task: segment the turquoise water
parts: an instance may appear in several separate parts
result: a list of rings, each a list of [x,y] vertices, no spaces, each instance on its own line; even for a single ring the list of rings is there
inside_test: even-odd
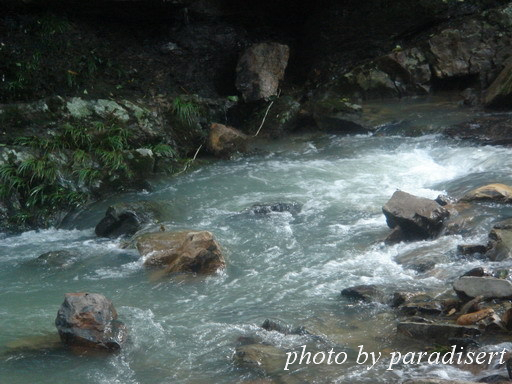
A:
[[[0,242],[0,383],[235,383],[259,377],[259,373],[234,365],[233,356],[238,337],[250,336],[286,350],[313,343],[317,349],[337,348],[353,352],[362,343],[366,350],[379,351],[389,348],[408,348],[394,341],[396,318],[385,305],[355,305],[339,297],[340,289],[359,284],[377,284],[390,293],[396,290],[426,290],[441,294],[449,291],[452,280],[479,262],[458,259],[454,253],[458,243],[485,241],[491,221],[511,212],[491,205],[484,207],[480,223],[466,238],[456,235],[417,243],[386,246],[381,241],[389,232],[380,208],[397,188],[431,199],[444,192],[458,197],[469,189],[490,182],[512,183],[510,149],[498,147],[475,147],[467,143],[457,143],[435,135],[416,137],[302,135],[263,145],[258,153],[231,161],[218,161],[186,174],[158,181],[153,191],[124,195],[97,204],[61,228],[28,232],[3,238]],[[95,238],[94,227],[110,203],[142,199],[165,201],[170,211],[164,223],[167,230],[204,229],[212,231],[226,252],[227,268],[212,277],[177,276],[153,282],[134,249],[121,249],[122,240]],[[65,292],[100,292],[112,300],[130,333],[130,341],[118,355],[74,355],[53,345],[57,335],[53,323]],[[449,367],[402,368],[385,372],[385,364],[369,371],[352,363],[342,367],[306,368],[289,377],[277,372],[277,382],[377,382],[388,383],[424,374],[438,376],[476,379],[472,374]],[[292,201],[304,204],[301,214],[276,213],[260,218],[242,213],[253,203]],[[435,252],[438,263],[434,269],[422,275],[397,263],[396,258],[407,252]],[[64,269],[45,267],[33,262],[44,251],[68,249],[78,254],[75,263]],[[309,337],[268,332],[259,327],[267,317],[303,327],[320,337],[314,343]]]

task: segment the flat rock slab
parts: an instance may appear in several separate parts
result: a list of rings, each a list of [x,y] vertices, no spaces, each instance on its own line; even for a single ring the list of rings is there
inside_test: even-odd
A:
[[[471,191],[462,197],[461,201],[489,201],[501,203],[512,203],[512,187],[504,184],[496,183],[482,186]]]
[[[472,298],[479,296],[483,296],[485,298],[508,298],[512,297],[512,282],[504,279],[500,279],[492,277],[463,276],[455,281],[453,285],[454,290],[460,295]]]
[[[442,343],[446,343],[450,338],[473,337],[481,334],[480,330],[476,328],[456,325],[452,324],[439,324],[410,322],[402,322],[397,325],[397,332],[411,338],[424,341]]]

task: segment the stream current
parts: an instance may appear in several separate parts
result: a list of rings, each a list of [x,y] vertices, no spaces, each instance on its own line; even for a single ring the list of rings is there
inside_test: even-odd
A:
[[[494,181],[512,185],[512,149],[491,146],[481,147],[432,134],[409,138],[389,132],[385,134],[346,136],[307,134],[262,144],[258,152],[229,161],[218,161],[182,175],[156,181],[153,191],[128,194],[97,203],[60,228],[0,237],[0,383],[100,383],[104,384],[235,383],[258,378],[258,373],[232,363],[238,338],[250,337],[286,350],[297,350],[305,343],[315,350],[348,350],[349,362],[337,367],[304,367],[289,374],[278,369],[269,375],[287,383],[391,383],[422,376],[476,380],[481,376],[449,366],[399,366],[391,372],[383,362],[370,369],[354,364],[354,352],[360,344],[367,351],[408,350],[408,344],[395,341],[397,317],[386,304],[356,304],[340,297],[340,290],[359,284],[375,284],[388,293],[396,291],[427,291],[439,296],[451,292],[451,281],[482,262],[455,255],[458,243],[485,243],[493,221],[511,214],[510,208],[486,204],[477,223],[467,235],[444,236],[434,240],[388,246],[381,242],[389,232],[381,209],[396,189],[432,199],[444,193],[458,198],[471,189]],[[227,269],[208,277],[174,276],[153,282],[134,249],[121,249],[122,239],[98,239],[93,228],[113,202],[142,200],[161,200],[169,205],[166,230],[201,229],[212,231],[225,251]],[[130,340],[120,353],[109,355],[76,355],[52,345],[58,338],[53,320],[66,292],[98,292],[111,299],[129,330]],[[245,212],[252,204],[295,201],[303,205],[300,214],[273,213],[261,218]],[[33,263],[41,253],[64,248],[78,255],[66,268],[52,268]],[[260,326],[267,317],[294,326],[303,326],[318,338],[264,331]],[[456,116],[456,112],[433,108],[427,123],[424,111],[416,107],[414,125],[445,125],[448,116]],[[420,273],[396,261],[409,254],[428,257],[436,262],[434,268]],[[512,262],[489,263],[510,268]],[[499,347],[512,347],[512,343],[501,343]]]

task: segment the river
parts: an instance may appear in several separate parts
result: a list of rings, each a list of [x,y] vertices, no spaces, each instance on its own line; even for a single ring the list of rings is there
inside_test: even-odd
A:
[[[345,136],[322,134],[302,134],[269,143],[261,142],[254,153],[229,161],[216,161],[181,175],[157,180],[153,190],[113,197],[91,207],[61,228],[27,232],[13,236],[2,235],[0,246],[0,383],[118,383],[122,384],[199,383],[235,383],[259,377],[256,372],[233,364],[233,356],[239,337],[253,337],[286,350],[297,350],[304,343],[320,350],[334,348],[354,352],[360,344],[369,352],[408,347],[394,340],[397,316],[384,304],[355,304],[339,297],[341,289],[360,284],[378,284],[385,292],[426,290],[440,296],[451,293],[451,281],[481,262],[456,256],[456,244],[485,241],[493,220],[510,215],[510,209],[486,204],[476,225],[468,234],[444,236],[434,240],[388,246],[381,242],[389,232],[381,208],[397,188],[428,199],[443,194],[459,197],[472,188],[492,182],[512,184],[512,150],[502,147],[481,147],[448,139],[435,133],[436,128],[468,117],[453,103],[442,108],[420,104],[398,112],[409,118],[382,127],[376,134]],[[121,249],[121,239],[97,239],[93,229],[111,203],[143,199],[164,201],[170,208],[164,225],[168,229],[205,229],[213,232],[226,253],[227,269],[210,277],[176,276],[153,282],[134,249]],[[57,339],[54,321],[65,292],[100,292],[112,300],[122,321],[129,327],[130,341],[120,353],[107,356],[72,354],[51,344]],[[287,377],[282,371],[275,374],[281,382],[391,383],[422,375],[476,380],[480,376],[448,366],[399,367],[389,372],[383,363],[369,370],[352,362],[342,366],[303,368]],[[284,202],[302,203],[300,214],[274,213],[261,218],[244,212],[254,203]],[[66,269],[37,265],[33,260],[42,253],[61,249],[76,251],[76,259]],[[267,317],[295,326],[303,326],[319,338],[268,332],[259,327]],[[436,267],[421,273],[396,262],[398,256],[408,253],[431,254]],[[397,133],[413,126],[427,127],[426,135],[406,137]],[[510,268],[510,260],[495,264]]]

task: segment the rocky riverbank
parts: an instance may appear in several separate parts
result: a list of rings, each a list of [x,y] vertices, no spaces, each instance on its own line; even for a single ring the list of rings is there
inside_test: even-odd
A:
[[[404,14],[405,4],[396,1],[391,7],[375,0],[367,5],[301,2],[301,7],[289,7],[281,0],[270,6],[258,1],[244,11],[230,1],[204,2],[199,1],[151,2],[149,9],[141,2],[96,2],[77,13],[78,4],[70,3],[64,8],[51,1],[44,5],[13,1],[1,21],[4,76],[0,85],[0,118],[2,125],[2,228],[15,230],[57,225],[66,213],[113,192],[150,187],[149,180],[159,172],[178,172],[187,168],[188,161],[212,153],[223,158],[245,147],[228,143],[229,151],[206,143],[212,123],[235,127],[246,134],[276,137],[303,129],[345,133],[363,133],[379,128],[363,103],[373,99],[425,95],[447,90],[461,92],[460,101],[470,106],[508,107],[508,80],[512,16],[509,5],[491,1],[448,1],[420,2],[412,15]],[[508,134],[501,129],[507,121],[487,119],[448,129],[451,136],[476,138],[486,143],[508,144]],[[248,18],[249,13],[261,19],[258,25]],[[346,21],[342,29],[336,15]]]

